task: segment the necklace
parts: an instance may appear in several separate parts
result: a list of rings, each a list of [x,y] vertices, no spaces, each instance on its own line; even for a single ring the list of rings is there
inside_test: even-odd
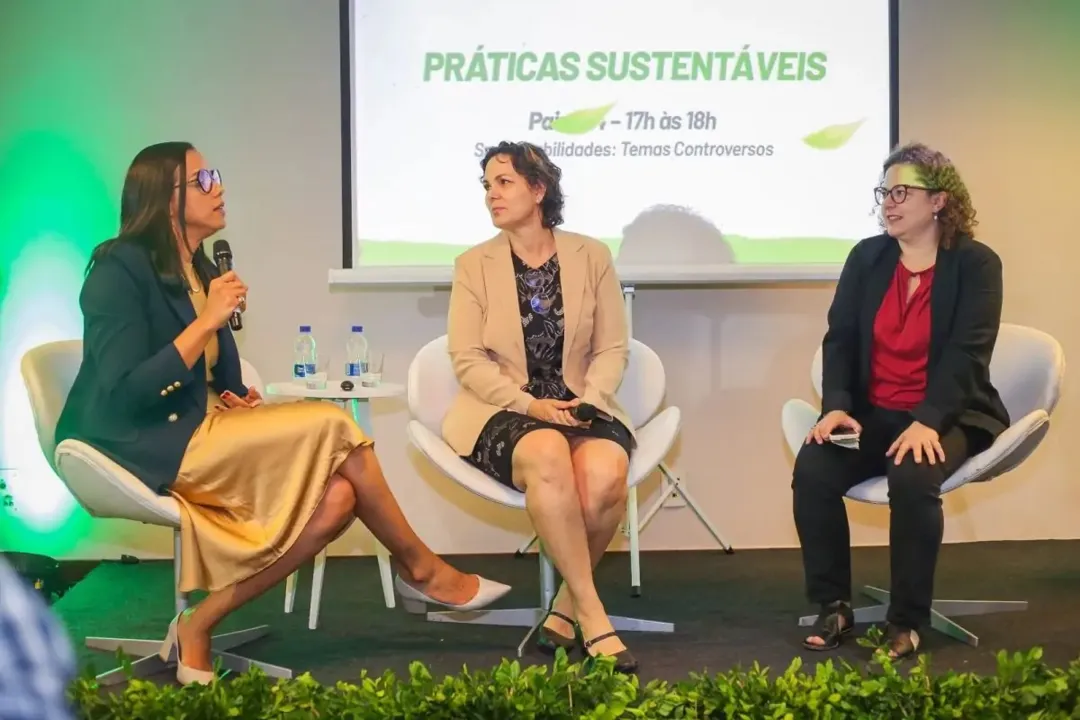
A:
[[[196,294],[202,291],[201,284],[198,276],[193,267],[193,263],[185,264],[185,272],[188,283],[188,290],[189,294]]]

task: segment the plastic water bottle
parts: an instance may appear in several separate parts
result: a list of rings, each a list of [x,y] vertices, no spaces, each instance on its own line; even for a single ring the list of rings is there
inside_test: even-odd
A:
[[[368,370],[368,344],[363,332],[363,327],[359,325],[353,325],[345,347],[346,362],[345,375],[358,381]]]
[[[294,344],[294,356],[293,375],[294,379],[302,379],[316,374],[317,355],[315,340],[311,333],[311,326],[302,324],[299,328],[299,334]]]

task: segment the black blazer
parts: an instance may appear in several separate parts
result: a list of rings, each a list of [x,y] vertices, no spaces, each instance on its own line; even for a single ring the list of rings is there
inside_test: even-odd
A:
[[[958,238],[951,248],[938,250],[931,294],[931,331],[927,375],[927,389],[924,401],[911,412],[915,420],[943,434],[955,425],[984,429],[996,438],[1010,423],[1008,413],[990,379],[989,365],[999,330],[1003,295],[1001,260],[990,247],[965,236]],[[839,409],[855,415],[870,410],[869,389],[874,320],[900,259],[899,243],[887,234],[864,239],[853,248],[844,265],[828,315],[828,328],[823,341],[822,413]]]
[[[188,443],[207,412],[207,379],[204,355],[189,370],[172,341],[197,317],[185,288],[178,282],[167,282],[158,275],[146,250],[132,242],[120,242],[94,265],[85,280],[79,299],[84,319],[83,361],[58,422],[56,441],[74,437],[96,447],[132,473],[153,490],[163,494],[174,481]],[[218,331],[219,359],[214,369],[214,387],[219,393],[228,390],[243,398],[248,389],[243,385],[238,350],[228,325]],[[204,276],[217,277],[217,270],[201,250],[194,257]]]

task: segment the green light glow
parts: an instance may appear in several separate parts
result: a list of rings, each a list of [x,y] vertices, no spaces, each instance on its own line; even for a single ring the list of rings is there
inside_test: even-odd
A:
[[[77,303],[83,271],[91,248],[115,229],[117,210],[106,187],[83,154],[65,137],[29,129],[35,118],[24,110],[22,119],[29,132],[0,135],[0,313],[0,393],[4,399],[0,411],[0,467],[17,470],[8,485],[15,504],[0,520],[0,545],[5,549],[60,555],[72,553],[90,530],[90,518],[78,506],[49,466],[41,450],[19,368],[22,355],[35,345],[55,340],[81,337],[81,318]]]

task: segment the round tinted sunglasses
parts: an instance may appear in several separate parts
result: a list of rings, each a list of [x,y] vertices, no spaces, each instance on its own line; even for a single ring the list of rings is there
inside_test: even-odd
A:
[[[188,181],[186,184],[191,185],[196,185],[204,193],[210,193],[214,184],[221,185],[222,179],[220,172],[216,169],[200,169],[194,179]]]

